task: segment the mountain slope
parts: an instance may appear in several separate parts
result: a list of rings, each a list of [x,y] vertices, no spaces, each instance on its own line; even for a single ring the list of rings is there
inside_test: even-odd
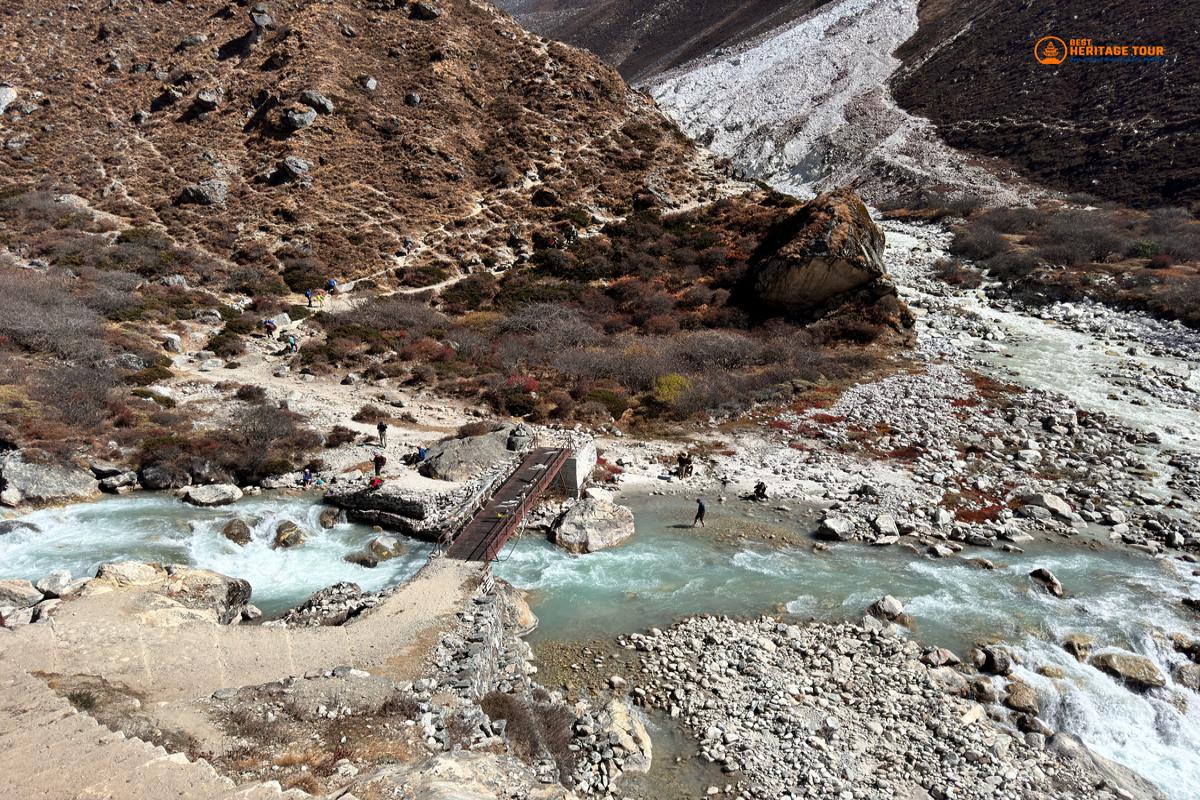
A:
[[[931,119],[949,144],[985,155],[1001,157],[1036,179],[1068,191],[1081,191],[1135,206],[1187,205],[1200,210],[1200,62],[1192,55],[1200,27],[1193,7],[1163,0],[1134,3],[1105,0],[1101,2],[1014,3],[955,0],[921,0],[919,30],[895,54],[905,62],[892,83],[896,98],[906,109]],[[1112,42],[1165,45],[1168,58],[1163,64],[1075,63],[1047,66],[1037,63],[1032,54],[1034,41],[1049,34],[1093,39],[1097,44]]]
[[[617,213],[643,188],[691,197],[698,187],[695,150],[649,102],[628,90],[617,74],[590,55],[531,35],[488,4],[456,0],[440,3],[435,19],[420,4],[301,0],[254,5],[210,0],[188,4],[83,2],[59,5],[51,14],[40,1],[20,0],[0,15],[0,39],[11,44],[0,58],[0,77],[14,97],[0,117],[0,189],[8,197],[33,189],[71,193],[125,224],[160,229],[178,242],[253,269],[273,271],[282,252],[314,259],[329,273],[353,277],[426,260],[443,259],[447,266],[508,263],[532,240],[532,230],[574,207],[605,216]],[[12,219],[0,243],[19,254],[34,255]]]
[[[998,178],[993,165],[966,158],[944,144],[931,124],[904,111],[893,100],[886,84],[900,62],[890,54],[917,30],[916,0],[836,0],[763,36],[652,78],[646,84],[663,109],[690,135],[755,176],[784,191],[805,195],[841,185],[851,185],[875,201],[918,187],[975,193],[1005,201],[1016,198],[1007,181]]]
[[[616,67],[627,80],[638,81],[765,32],[806,14],[830,0],[751,0],[747,2],[732,0],[594,0],[501,0],[498,4],[514,14],[523,25],[541,34],[591,50]]]

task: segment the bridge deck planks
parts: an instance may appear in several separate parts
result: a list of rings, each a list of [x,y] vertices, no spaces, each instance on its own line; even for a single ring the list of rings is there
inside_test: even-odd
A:
[[[562,448],[536,448],[525,456],[513,473],[496,491],[484,505],[461,529],[447,550],[446,557],[469,561],[490,561],[496,557],[541,494],[552,484],[570,455],[570,451]]]

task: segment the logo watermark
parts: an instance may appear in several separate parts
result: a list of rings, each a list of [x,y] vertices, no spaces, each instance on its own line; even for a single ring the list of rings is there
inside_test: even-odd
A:
[[[1098,44],[1090,38],[1070,38],[1066,40],[1057,36],[1049,35],[1038,39],[1034,46],[1034,57],[1040,64],[1054,66],[1066,63],[1163,63],[1166,58],[1166,46],[1159,44],[1131,43],[1114,42]]]

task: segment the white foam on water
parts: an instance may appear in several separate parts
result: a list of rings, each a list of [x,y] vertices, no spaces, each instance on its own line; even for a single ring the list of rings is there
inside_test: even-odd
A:
[[[185,505],[172,496],[148,494],[34,512],[22,518],[41,529],[0,536],[0,574],[36,580],[56,569],[68,569],[76,576],[92,575],[102,563],[130,559],[185,564],[248,580],[253,588],[252,601],[268,613],[277,613],[304,600],[309,594],[338,581],[351,581],[371,592],[402,581],[423,565],[431,547],[405,540],[405,554],[370,569],[345,562],[345,555],[362,550],[375,534],[367,526],[343,524],[326,531],[318,523],[321,506],[305,500],[250,499],[221,509],[200,509]],[[303,545],[289,550],[271,549],[276,525],[285,519],[297,523],[308,537]],[[251,525],[252,541],[242,548],[219,533],[226,522],[237,517]]]

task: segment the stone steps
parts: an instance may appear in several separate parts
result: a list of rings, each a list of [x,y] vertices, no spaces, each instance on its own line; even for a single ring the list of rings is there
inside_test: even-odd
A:
[[[311,800],[311,796],[298,790],[284,791],[276,781],[237,786],[202,759],[193,763],[183,753],[171,754],[160,747],[109,730],[53,692],[43,681],[0,661],[0,797],[27,800]]]

